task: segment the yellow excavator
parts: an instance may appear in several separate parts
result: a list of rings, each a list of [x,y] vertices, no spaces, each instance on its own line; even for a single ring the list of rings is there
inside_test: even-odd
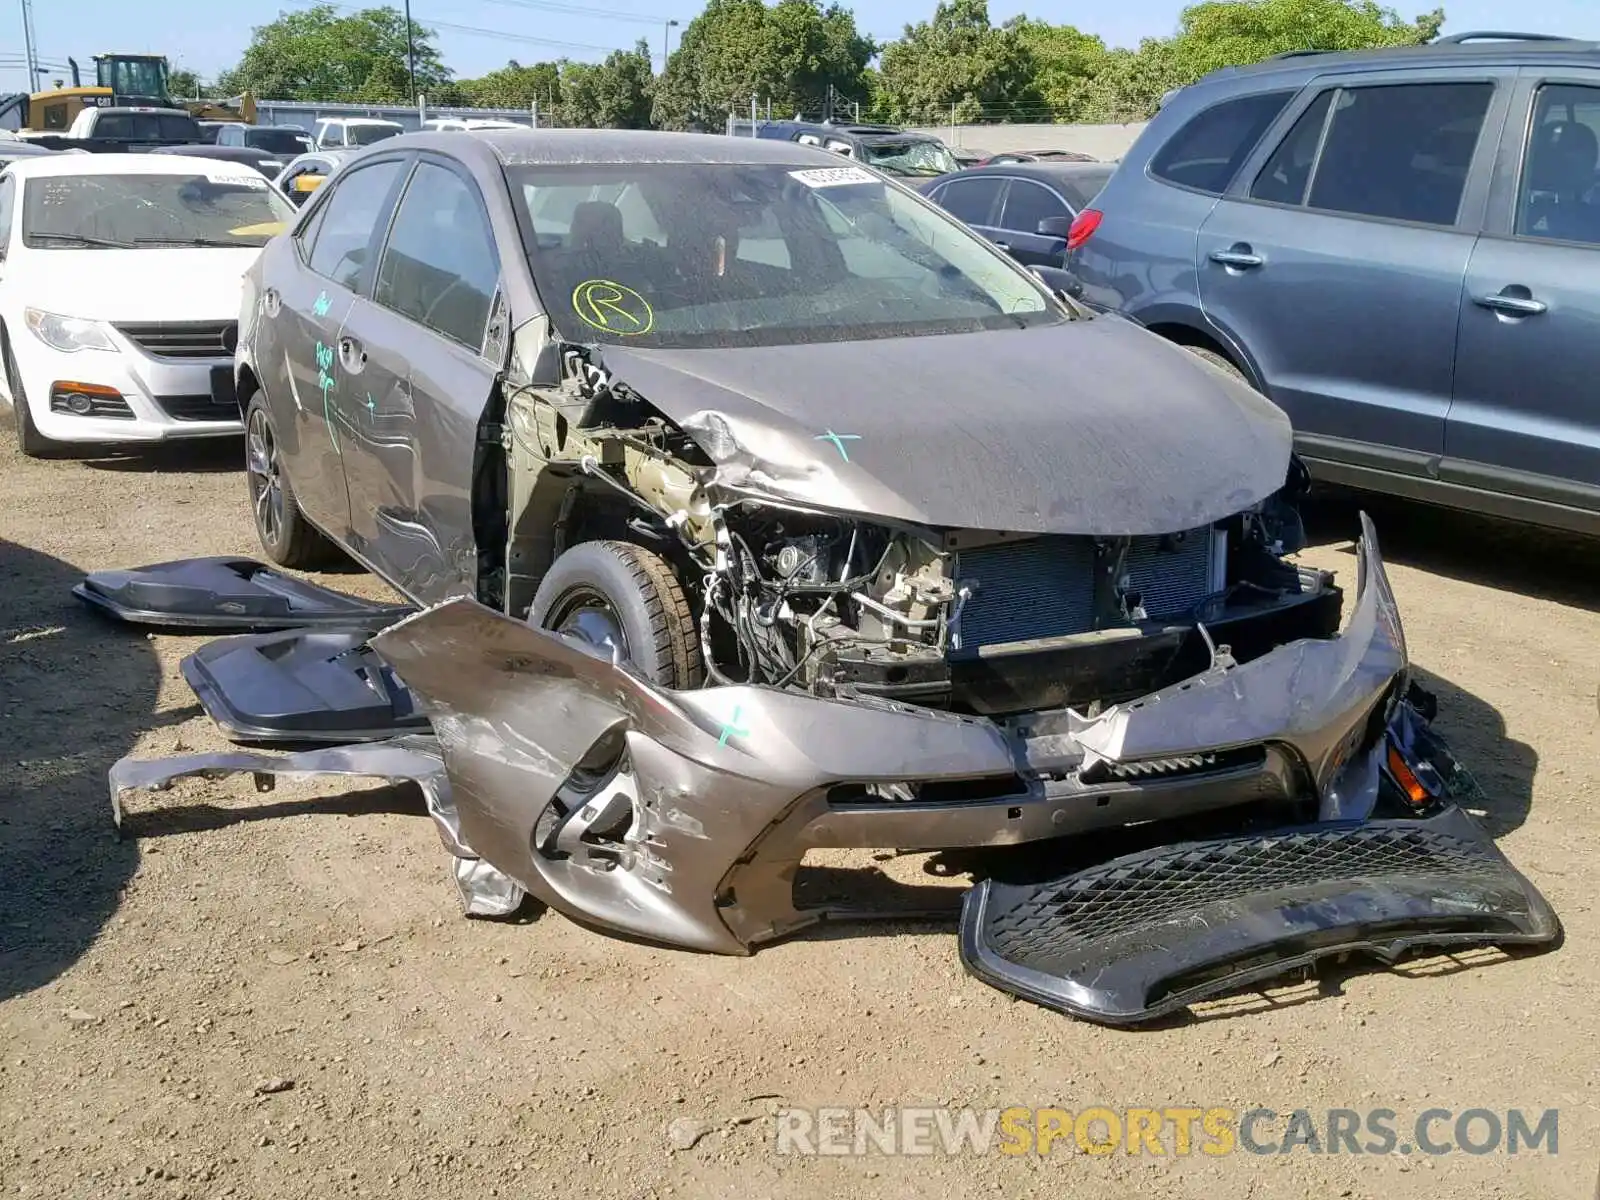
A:
[[[227,100],[186,99],[172,96],[169,89],[169,66],[165,56],[142,54],[105,54],[95,55],[96,85],[83,86],[77,62],[69,58],[72,86],[0,98],[0,127],[18,131],[63,134],[84,107],[163,107],[184,109],[199,120],[256,122],[256,103],[249,93]]]

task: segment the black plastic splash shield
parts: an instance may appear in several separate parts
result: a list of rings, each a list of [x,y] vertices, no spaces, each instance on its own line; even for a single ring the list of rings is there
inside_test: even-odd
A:
[[[180,670],[207,713],[231,741],[247,745],[326,745],[376,741],[429,730],[427,718],[419,712],[411,692],[368,644],[369,629],[291,631],[227,638],[208,643],[183,660]]]
[[[117,619],[131,623],[168,628],[191,628],[223,631],[256,632],[325,626],[362,627],[374,632],[414,612],[408,605],[384,605],[341,593],[279,572],[254,560],[225,557],[212,557],[167,562],[134,569],[93,572],[72,589],[75,597]]]
[[[1453,806],[1428,819],[1328,823],[1150,849],[1042,883],[979,882],[966,897],[960,926],[961,957],[969,972],[995,987],[1088,1021],[1112,1025],[1136,1024],[1338,954],[1361,951],[1392,964],[1410,947],[1554,942],[1560,923],[1540,893],[1514,869],[1468,814]]]

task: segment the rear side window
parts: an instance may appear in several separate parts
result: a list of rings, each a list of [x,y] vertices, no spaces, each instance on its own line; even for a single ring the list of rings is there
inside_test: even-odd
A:
[[[989,224],[995,201],[998,196],[1003,180],[995,176],[969,179],[957,179],[946,185],[939,193],[936,199],[938,204],[960,220],[969,224]]]
[[[341,177],[314,219],[317,223],[308,264],[311,270],[352,291],[356,289],[367,260],[368,249],[376,225],[386,213],[385,202],[403,166],[399,161],[387,161],[351,171]]]
[[[1314,209],[1438,225],[1455,224],[1469,169],[1493,92],[1493,83],[1474,82],[1387,85],[1341,90],[1333,102],[1333,112],[1312,177],[1308,205]]]
[[[1330,90],[1320,95],[1297,120],[1253,183],[1250,194],[1253,199],[1293,205],[1303,204],[1334,93]]]
[[[1295,93],[1291,90],[1255,94],[1225,101],[1197,113],[1164,144],[1151,161],[1149,172],[1159,179],[1213,194],[1223,193],[1246,158]]]

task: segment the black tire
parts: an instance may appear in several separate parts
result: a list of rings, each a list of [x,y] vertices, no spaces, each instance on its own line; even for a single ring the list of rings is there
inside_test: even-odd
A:
[[[276,428],[263,394],[258,391],[252,395],[245,411],[247,494],[258,538],[267,559],[281,566],[299,569],[311,569],[336,563],[341,555],[337,547],[309,522],[299,510],[291,484],[281,462]]]
[[[704,676],[698,633],[689,603],[670,565],[660,556],[634,544],[616,541],[596,541],[577,545],[560,555],[539,585],[528,615],[528,622],[541,628],[561,629],[580,608],[600,614],[602,624],[609,616],[620,629],[625,657],[635,671],[663,688],[685,690],[701,687]],[[602,644],[574,631],[581,640]]]
[[[4,342],[4,367],[12,403],[15,433],[20,452],[26,457],[37,458],[48,457],[59,444],[41,434],[34,423],[28,404],[23,383],[7,337]]]
[[[1194,345],[1183,345],[1183,349],[1209,363],[1254,390],[1254,386],[1242,370],[1224,355],[1207,347]]]

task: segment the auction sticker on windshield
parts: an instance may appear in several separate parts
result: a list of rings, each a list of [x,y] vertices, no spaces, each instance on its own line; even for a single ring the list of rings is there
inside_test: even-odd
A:
[[[811,188],[821,188],[850,185],[871,184],[879,182],[878,178],[866,170],[858,167],[843,167],[841,168],[829,168],[807,169],[790,172],[791,177]]]

